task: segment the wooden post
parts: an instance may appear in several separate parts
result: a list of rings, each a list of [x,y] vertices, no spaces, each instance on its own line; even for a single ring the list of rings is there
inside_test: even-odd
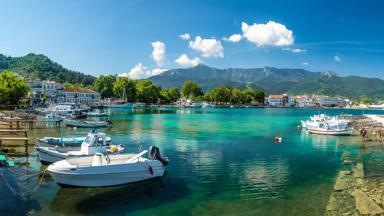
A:
[[[18,129],[20,129],[20,122],[18,121],[16,122],[17,128]]]

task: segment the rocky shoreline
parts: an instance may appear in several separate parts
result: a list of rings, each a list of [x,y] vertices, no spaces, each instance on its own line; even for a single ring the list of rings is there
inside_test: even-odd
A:
[[[350,168],[340,171],[334,186],[334,190],[331,195],[325,212],[325,216],[334,216],[339,215],[346,216],[350,215],[354,216],[367,215],[377,215],[384,216],[384,177],[366,178],[363,163],[357,163]]]

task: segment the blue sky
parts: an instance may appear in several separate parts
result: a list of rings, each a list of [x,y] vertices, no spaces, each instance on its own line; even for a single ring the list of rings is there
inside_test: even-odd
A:
[[[213,0],[197,1],[103,1],[91,0],[69,1],[1,0],[0,5],[1,26],[0,31],[0,53],[13,56],[21,56],[31,52],[43,54],[68,68],[92,75],[123,73],[138,76],[147,76],[167,69],[190,66],[201,62],[207,65],[220,68],[235,67],[245,68],[271,66],[282,68],[302,68],[312,71],[334,71],[341,75],[355,75],[384,78],[384,12],[384,1],[234,1]],[[234,43],[226,40],[233,34],[238,34],[240,41]],[[247,35],[242,29],[243,21],[250,27]],[[187,40],[183,40],[178,36],[187,32],[191,37]],[[177,61],[182,54],[187,55]],[[195,40],[198,35],[202,40]],[[276,28],[280,29],[276,34]]]

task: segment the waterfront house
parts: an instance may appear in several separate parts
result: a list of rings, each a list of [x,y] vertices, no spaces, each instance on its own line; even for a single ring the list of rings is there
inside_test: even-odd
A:
[[[67,87],[64,89],[65,93],[65,101],[64,99],[63,103],[77,104],[87,104],[87,105],[99,103],[101,98],[100,93],[96,92],[92,90],[79,88],[75,87]]]
[[[284,96],[282,95],[269,95],[266,99],[265,101],[266,105],[273,107],[282,107],[284,103]]]
[[[44,103],[46,105],[54,104],[59,103],[64,100],[65,94],[64,90],[64,86],[63,84],[52,81],[30,80],[32,81],[28,81],[29,85],[31,86],[32,96],[32,104],[40,104]]]
[[[291,96],[286,94],[282,94],[284,95],[269,95],[265,100],[265,102],[267,106],[276,107],[291,107],[295,105],[295,102],[294,97]]]
[[[32,105],[44,105],[48,106],[56,104],[68,103],[75,104],[88,104],[86,105],[92,104],[99,103],[101,97],[99,93],[88,89],[84,89],[75,87],[69,87],[65,88],[64,84],[52,81],[32,80],[28,82],[32,89],[31,91],[32,95]]]
[[[317,95],[313,97],[316,104],[320,107],[344,107],[346,104],[344,99],[340,97],[334,97],[322,95]]]

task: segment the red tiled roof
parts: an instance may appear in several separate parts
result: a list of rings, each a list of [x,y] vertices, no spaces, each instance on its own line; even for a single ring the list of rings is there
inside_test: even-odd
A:
[[[283,95],[269,95],[269,98],[272,99],[283,99]]]
[[[65,91],[69,92],[73,92],[86,93],[96,93],[98,92],[89,89],[85,89],[74,87],[67,87],[66,86]]]

